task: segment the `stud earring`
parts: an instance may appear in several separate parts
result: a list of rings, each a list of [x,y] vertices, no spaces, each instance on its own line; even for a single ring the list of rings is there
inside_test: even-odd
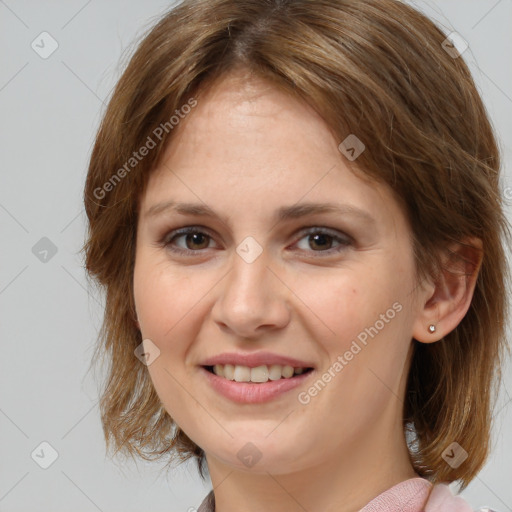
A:
[[[436,326],[434,324],[430,324],[432,325],[429,325],[428,329],[430,333],[434,333],[436,330]]]

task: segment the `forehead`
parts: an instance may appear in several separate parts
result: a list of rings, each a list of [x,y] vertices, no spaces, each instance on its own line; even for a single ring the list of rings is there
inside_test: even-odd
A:
[[[146,210],[158,202],[173,200],[200,202],[211,205],[223,205],[233,211],[250,210],[253,214],[264,211],[267,207],[276,210],[284,204],[288,205],[300,201],[350,202],[355,206],[367,209],[373,216],[382,216],[382,209],[393,210],[393,199],[389,190],[377,183],[362,179],[356,175],[338,149],[339,143],[325,122],[309,105],[258,77],[238,73],[224,76],[197,96],[197,106],[177,126],[157,168],[152,172],[143,202]]]

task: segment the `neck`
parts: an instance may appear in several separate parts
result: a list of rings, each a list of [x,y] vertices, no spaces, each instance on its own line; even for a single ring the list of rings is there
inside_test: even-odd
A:
[[[284,510],[291,512],[301,512],[315,510],[315,512],[353,512],[358,511],[374,498],[391,487],[407,479],[418,477],[410,462],[408,450],[400,424],[395,424],[392,430],[375,429],[362,433],[357,442],[348,443],[337,450],[333,450],[316,465],[300,466],[301,462],[297,459],[297,471],[281,474],[273,473],[271,467],[261,469],[257,472],[240,470],[227,465],[211,455],[207,455],[208,466],[214,490],[216,506],[214,512],[233,512],[241,510],[248,512],[280,512]]]

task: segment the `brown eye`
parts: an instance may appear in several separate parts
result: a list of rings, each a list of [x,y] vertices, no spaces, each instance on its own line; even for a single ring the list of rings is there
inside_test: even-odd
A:
[[[184,228],[184,229],[172,232],[168,235],[165,238],[162,242],[163,246],[166,247],[175,252],[182,253],[200,251],[208,248],[211,240],[212,240],[211,236],[195,228]]]
[[[190,233],[185,235],[185,240],[186,248],[192,250],[197,250],[202,249],[208,247],[209,240],[209,236],[202,233],[199,232],[195,233]]]
[[[308,242],[310,243],[310,247],[315,250],[330,249],[332,245],[333,239],[330,235],[322,234],[315,234],[309,235]],[[321,248],[319,249],[315,249],[315,246]]]
[[[327,230],[323,228],[313,228],[306,232],[302,238],[297,243],[297,245],[301,251],[321,253],[327,253],[327,255],[340,252],[353,244],[351,237],[338,232],[331,233]],[[301,248],[301,243],[304,239],[306,241]]]

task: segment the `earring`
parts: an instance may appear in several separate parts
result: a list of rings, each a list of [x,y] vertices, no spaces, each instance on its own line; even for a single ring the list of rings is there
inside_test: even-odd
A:
[[[432,325],[429,325],[428,329],[430,333],[434,333],[436,330],[436,326],[434,324],[430,324]]]

